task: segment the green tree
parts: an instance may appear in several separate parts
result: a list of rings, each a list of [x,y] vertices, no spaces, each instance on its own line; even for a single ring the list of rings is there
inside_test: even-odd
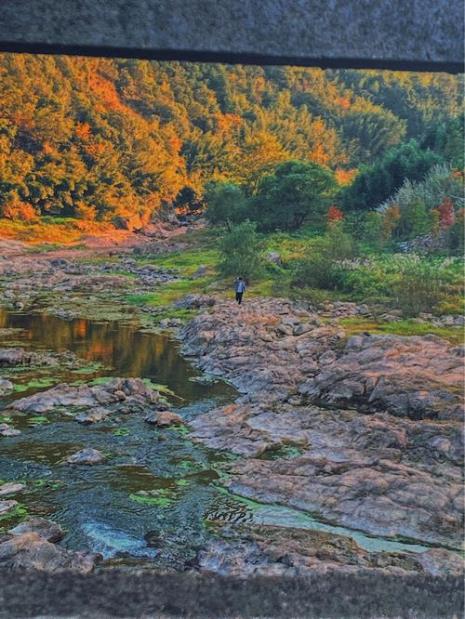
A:
[[[261,245],[257,236],[255,223],[249,221],[245,221],[232,227],[230,231],[221,239],[220,246],[220,258],[219,269],[222,275],[227,276],[241,276],[247,281],[254,277],[259,275],[262,267],[261,250]]]
[[[222,182],[211,182],[206,185],[205,193],[206,211],[206,216],[210,223],[217,225],[227,225],[229,229],[233,223],[238,223],[244,220],[246,216],[247,206],[247,201],[241,187],[232,183]]]
[[[443,162],[442,157],[430,150],[422,150],[414,139],[407,143],[388,151],[380,161],[370,166],[363,167],[353,183],[344,190],[341,195],[341,203],[346,210],[363,209],[370,210],[376,207],[389,197],[401,186],[405,179],[416,181],[421,180],[434,165]]]
[[[336,184],[333,173],[329,169],[315,163],[309,162],[289,161],[277,166],[273,174],[263,177],[258,186],[256,195],[253,202],[253,217],[260,230],[266,231],[279,229],[284,230],[295,230],[302,226],[307,220],[316,225],[323,225],[328,206],[336,190]]]

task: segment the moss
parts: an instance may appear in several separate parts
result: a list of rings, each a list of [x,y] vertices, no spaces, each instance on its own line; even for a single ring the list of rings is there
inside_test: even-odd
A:
[[[15,384],[14,389],[15,392],[20,393],[27,391],[31,389],[37,389],[46,388],[53,385],[57,382],[57,379],[51,378],[37,378],[23,384]]]
[[[28,424],[34,426],[38,425],[42,425],[50,423],[50,421],[47,417],[39,415],[37,416],[33,416],[28,419]]]
[[[17,505],[6,513],[0,515],[0,533],[2,533],[13,526],[16,526],[20,522],[25,519],[28,515],[28,510],[26,506],[22,503],[18,503]]]
[[[150,264],[177,272],[184,276],[189,277],[195,273],[201,265],[205,266],[210,273],[214,272],[218,259],[218,250],[211,248],[197,248],[194,249],[147,257],[140,259],[139,262],[143,264]]]
[[[403,320],[388,322],[380,322],[358,318],[343,318],[338,322],[345,330],[348,337],[365,332],[370,333],[399,335],[403,336],[424,335],[432,334],[438,336],[447,340],[454,344],[464,344],[464,333],[462,328],[458,327],[437,327],[427,323],[419,323],[412,320]]]
[[[115,436],[128,436],[129,434],[129,430],[126,428],[125,428],[121,427],[123,428],[118,428],[113,431],[112,434]]]

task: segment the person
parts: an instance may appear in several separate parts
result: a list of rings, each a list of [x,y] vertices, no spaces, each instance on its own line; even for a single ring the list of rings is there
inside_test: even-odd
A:
[[[242,302],[242,298],[246,288],[245,282],[241,276],[239,276],[236,280],[235,285],[235,290],[236,295],[235,297],[236,301],[240,306]]]

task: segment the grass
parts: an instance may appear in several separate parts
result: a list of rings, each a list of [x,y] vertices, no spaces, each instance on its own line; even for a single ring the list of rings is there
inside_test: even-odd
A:
[[[437,327],[427,323],[420,323],[413,320],[403,320],[388,322],[376,321],[359,318],[343,318],[339,322],[346,332],[348,336],[356,335],[361,333],[388,334],[404,336],[412,336],[417,335],[421,336],[430,334],[438,336],[454,344],[461,344],[465,343],[465,337],[463,329],[459,327]]]
[[[161,286],[150,293],[140,294],[129,294],[125,296],[125,301],[132,305],[153,307],[159,309],[158,316],[161,318],[176,318],[185,321],[193,317],[196,313],[194,310],[186,308],[176,308],[173,304],[182,298],[190,294],[207,294],[210,292],[209,288],[215,281],[215,277],[211,275],[195,279],[180,279],[165,283]]]
[[[137,261],[141,264],[152,264],[164,268],[173,270],[186,277],[191,277],[198,269],[202,265],[207,266],[207,272],[214,273],[216,265],[218,261],[218,251],[213,248],[207,248],[197,249],[193,248],[182,252],[175,252],[157,256],[145,257]]]

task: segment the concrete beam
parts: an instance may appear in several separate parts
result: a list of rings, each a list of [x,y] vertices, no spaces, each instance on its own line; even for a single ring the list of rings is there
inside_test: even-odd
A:
[[[112,56],[257,64],[289,64],[326,67],[355,67],[462,72],[464,67],[463,48],[464,17],[462,0],[0,0],[0,51],[12,51]]]

